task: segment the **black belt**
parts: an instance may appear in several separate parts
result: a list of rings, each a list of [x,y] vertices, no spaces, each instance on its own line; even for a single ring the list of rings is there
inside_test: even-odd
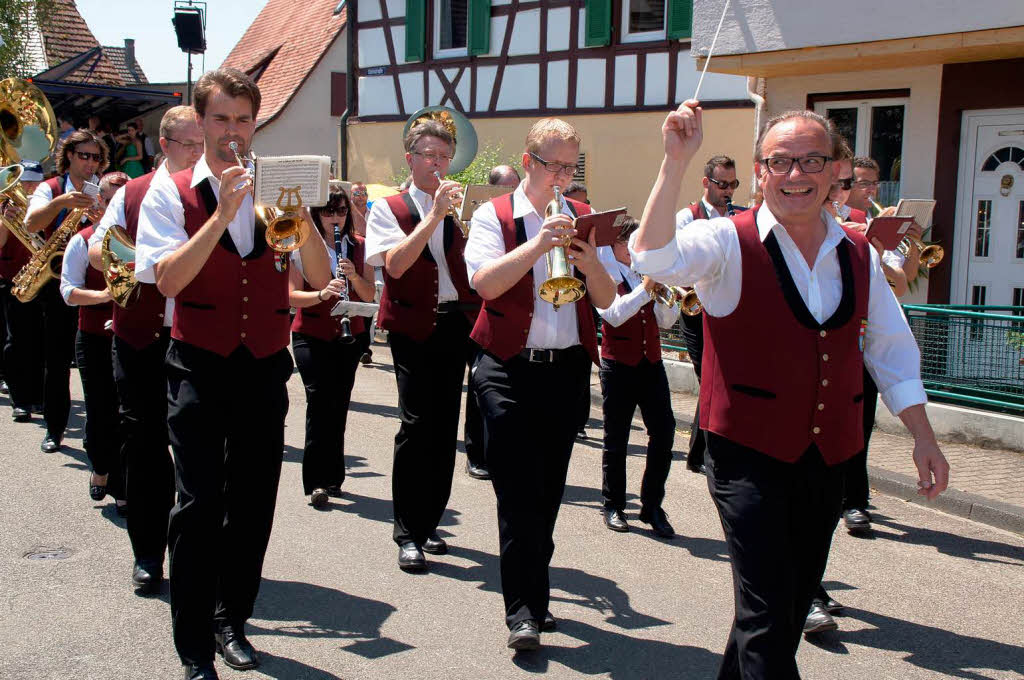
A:
[[[462,311],[459,301],[450,301],[437,304],[437,314],[453,313]]]
[[[554,363],[568,359],[578,352],[581,346],[573,346],[573,347],[562,349],[540,349],[528,348],[521,351],[518,356],[526,360],[531,363]]]

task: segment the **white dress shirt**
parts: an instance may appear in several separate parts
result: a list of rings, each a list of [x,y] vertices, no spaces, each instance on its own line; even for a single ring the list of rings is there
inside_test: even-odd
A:
[[[540,284],[548,278],[546,257],[542,256],[533,265],[534,291],[534,305],[530,328],[525,347],[537,349],[562,349],[580,344],[575,304],[563,305],[557,310],[549,303],[541,299],[538,292]],[[471,284],[476,273],[484,264],[506,254],[504,238],[492,201],[477,208],[473,215],[469,237],[465,251],[467,271]],[[521,183],[513,193],[513,218],[523,217],[527,241],[539,233],[545,217],[538,213],[527,197]],[[573,216],[563,197],[562,202],[562,214]]]
[[[369,266],[380,267],[385,266],[385,253],[400,244],[407,236],[400,227],[386,200],[381,199],[374,202],[367,219],[365,243],[366,249],[365,261]],[[438,267],[438,303],[457,301],[458,294],[449,272],[444,245],[444,225],[443,220],[435,229],[431,235],[427,246]],[[413,182],[407,191],[412,198],[421,222],[433,205],[433,196],[419,189]]]
[[[125,189],[122,185],[115,193],[109,202],[106,210],[100,221],[95,227],[94,232],[87,243],[89,248],[100,245],[111,226],[116,225],[126,227],[125,206]],[[163,320],[166,327],[172,326],[173,320],[174,298],[166,298]],[[154,175],[151,185],[159,179],[165,177],[169,178],[170,173],[167,169],[167,163],[162,163]]]
[[[85,282],[88,266],[88,246],[80,233],[74,235],[69,241],[63,256],[60,284],[59,290],[64,300],[68,305],[75,306],[69,299],[73,290],[85,287]]]
[[[314,238],[318,237],[323,245],[328,262],[331,278],[334,279],[337,272],[338,262],[338,258],[333,247],[333,241],[331,245],[323,238],[318,229],[314,229],[312,236]],[[301,249],[296,249],[290,253],[290,263],[302,277],[305,280],[304,270],[302,264]],[[355,246],[355,242],[347,236],[342,238],[342,259],[348,258],[351,251]]]
[[[47,206],[54,198],[53,194],[48,183],[44,181],[39,183],[29,199],[28,205],[25,216],[25,222],[35,212]],[[69,174],[65,174],[63,178],[63,193],[69,193],[76,190],[70,178]],[[93,175],[89,181],[95,184],[99,184],[99,177]],[[88,216],[83,216],[82,221],[86,220]]]
[[[185,229],[184,211],[178,190],[170,174],[159,178],[155,177],[141,205],[136,240],[136,277],[140,282],[155,283],[154,266],[166,257],[176,251],[190,239]],[[227,227],[227,231],[241,257],[247,256],[254,248],[255,214],[251,193],[245,196],[236,214]],[[203,180],[209,178],[212,191],[219,201],[220,181],[211,171],[204,155],[196,164],[190,187],[194,188]]]
[[[695,221],[684,230],[677,230],[673,240],[660,249],[638,253],[633,250],[636,234],[631,237],[630,248],[635,269],[663,283],[694,285],[706,313],[716,317],[726,316],[735,310],[739,302],[742,285],[742,267],[739,238],[731,220],[727,218]],[[920,376],[920,352],[903,314],[884,277],[876,250],[870,248],[872,267],[868,298],[868,323],[865,340],[864,362],[890,412],[897,414],[906,408],[927,402]],[[757,228],[762,241],[773,232],[798,291],[812,316],[820,323],[828,319],[838,307],[842,294],[842,283],[836,246],[848,236],[827,210],[820,212],[828,230],[811,268],[783,226],[764,203],[757,214]],[[750,329],[755,334],[767,329]]]
[[[691,223],[696,219],[689,207],[685,207],[676,214],[676,228],[679,229]],[[719,211],[708,203],[702,197],[700,200],[709,219],[723,216]]]
[[[644,287],[642,277],[630,268],[617,260],[611,246],[598,247],[598,257],[616,285],[624,281],[631,290],[625,295],[617,294],[608,309],[596,308],[604,321],[615,327],[620,326],[632,317],[652,299]],[[672,327],[678,318],[681,310],[676,306],[669,307],[657,302],[654,306],[654,313],[659,327],[665,329]]]

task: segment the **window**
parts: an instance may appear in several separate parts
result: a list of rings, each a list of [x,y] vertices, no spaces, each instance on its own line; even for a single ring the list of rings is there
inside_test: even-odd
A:
[[[434,52],[436,57],[465,56],[467,52],[468,0],[438,0],[435,5],[435,39]]]
[[[880,183],[877,201],[883,205],[895,205],[900,197],[900,181],[906,113],[909,97],[879,99],[827,101],[824,94],[814,105],[814,111],[831,119],[848,142],[856,155],[871,157],[880,165]]]
[[[1016,232],[1016,248],[1015,257],[1018,259],[1024,259],[1024,201],[1020,201],[1019,206],[1017,231]]]
[[[991,222],[992,200],[979,200],[978,204],[976,220],[975,246],[974,253],[976,257],[988,257],[989,253]]]
[[[622,13],[621,24],[623,28],[621,40],[623,43],[665,39],[665,16],[666,5],[665,0],[622,0]]]
[[[1003,163],[1008,162],[1016,163],[1024,171],[1024,149],[1014,146],[1009,146],[1000,149],[990,155],[983,164],[981,169],[983,172],[994,171]]]

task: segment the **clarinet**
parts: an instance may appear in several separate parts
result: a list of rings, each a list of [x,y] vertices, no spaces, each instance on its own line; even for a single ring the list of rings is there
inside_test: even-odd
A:
[[[346,302],[350,301],[349,294],[349,283],[347,278],[344,274],[341,266],[342,254],[342,242],[341,229],[340,225],[334,225],[334,242],[337,259],[336,278],[342,281],[344,285],[340,296],[340,300]],[[355,338],[351,332],[351,321],[347,312],[340,317],[341,330],[340,341],[345,344],[350,344],[354,342]]]

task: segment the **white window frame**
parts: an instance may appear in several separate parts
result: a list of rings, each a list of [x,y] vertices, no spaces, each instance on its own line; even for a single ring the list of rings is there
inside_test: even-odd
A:
[[[857,135],[856,146],[853,150],[856,156],[870,156],[870,133],[871,111],[873,107],[900,105],[904,106],[904,135],[901,150],[901,157],[905,159],[906,140],[910,117],[910,97],[898,97],[894,98],[833,100],[815,101],[815,112],[826,117],[827,108],[858,108],[857,121]],[[901,178],[904,174],[905,168],[901,168]]]
[[[433,17],[434,27],[433,54],[435,59],[443,59],[464,57],[468,57],[468,45],[469,41],[468,26],[468,11],[467,14],[467,33],[466,38],[467,46],[459,48],[451,48],[443,49],[440,47],[441,21],[441,8],[442,2],[438,0],[433,1]]]
[[[629,32],[629,23],[630,5],[633,0],[622,0],[622,12],[620,25],[622,28],[620,39],[620,43],[630,43],[654,41],[666,39],[667,33],[665,25],[667,21],[668,13],[667,0],[665,3],[665,9],[662,29],[658,31]]]

